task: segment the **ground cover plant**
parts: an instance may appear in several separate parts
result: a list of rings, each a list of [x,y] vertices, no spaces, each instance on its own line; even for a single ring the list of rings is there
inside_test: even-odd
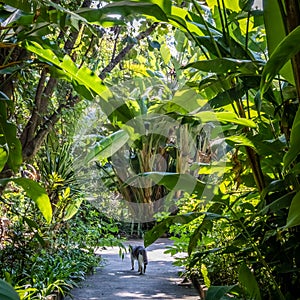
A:
[[[125,199],[128,206],[112,207],[133,223],[149,221],[144,228],[151,228],[155,221],[160,222],[145,235],[145,244],[149,245],[168,230],[176,242],[170,252],[186,251],[187,257],[177,262],[186,267],[186,275],[194,282],[202,298],[211,299],[295,299],[299,294],[299,117],[300,74],[299,67],[300,12],[298,1],[262,1],[262,8],[252,0],[163,1],[123,1],[119,2],[75,1],[22,1],[6,0],[0,4],[1,27],[0,44],[0,103],[1,265],[1,288],[14,300],[17,296],[8,284],[12,284],[23,298],[45,297],[54,291],[68,292],[99,260],[93,255],[94,247],[118,243],[118,223],[103,215],[86,201],[90,192],[97,196],[98,186],[92,186],[85,180],[92,165],[108,189],[100,195],[104,198]],[[100,121],[84,139],[79,139],[75,125],[83,112],[96,103],[100,110]],[[74,139],[86,150],[81,165],[72,151]],[[203,282],[209,288],[205,296],[202,288]],[[40,271],[50,275],[42,280]],[[79,257],[78,268],[72,263]]]

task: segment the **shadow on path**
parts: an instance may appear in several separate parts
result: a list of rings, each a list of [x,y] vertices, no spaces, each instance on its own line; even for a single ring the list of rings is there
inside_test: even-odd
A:
[[[72,289],[72,295],[74,300],[112,300],[116,299],[124,300],[147,299],[198,300],[197,292],[191,287],[178,285],[182,280],[178,275],[179,268],[172,266],[173,259],[168,255],[163,253],[168,245],[173,243],[167,239],[158,239],[156,242],[147,248],[149,261],[145,275],[139,275],[137,271],[137,262],[135,262],[135,270],[131,271],[130,255],[126,254],[123,261],[118,254],[118,248],[109,248],[100,252],[101,256],[107,261],[103,268],[97,268],[97,272],[93,275],[88,277],[82,284],[81,288]],[[144,244],[142,240],[127,241],[125,244],[140,245]],[[66,297],[65,300],[71,300],[71,297]]]

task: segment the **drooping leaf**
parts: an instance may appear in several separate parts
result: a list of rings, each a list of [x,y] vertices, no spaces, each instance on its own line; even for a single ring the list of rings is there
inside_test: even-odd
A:
[[[267,62],[264,68],[262,74],[260,90],[261,88],[261,95],[263,95],[271,85],[272,81],[282,68],[294,55],[300,51],[300,26],[298,26],[283,39],[276,48]]]
[[[118,130],[120,131],[115,132],[109,136],[104,138],[99,142],[94,145],[90,150],[85,158],[85,162],[87,163],[96,158],[102,159],[110,157],[115,153],[123,146],[128,142],[129,138],[129,136],[126,131],[122,130]]]
[[[261,212],[263,214],[265,214],[269,211],[273,213],[274,211],[275,213],[277,212],[281,209],[290,207],[292,200],[295,194],[294,192],[290,192],[292,193],[288,193],[277,199],[268,205],[263,208]]]
[[[176,224],[186,224],[203,215],[203,213],[188,213],[190,214],[179,215],[167,217],[167,218],[163,220],[150,230],[145,233],[144,242],[145,247],[147,247],[157,240],[162,234],[166,232],[171,225]]]
[[[20,300],[20,298],[16,291],[15,291],[11,285],[4,281],[5,280],[0,279],[0,299],[7,300]]]
[[[262,300],[259,287],[255,277],[245,263],[242,263],[242,264],[239,270],[239,282],[241,285],[247,292],[250,298],[248,299],[258,300]]]
[[[290,147],[288,151],[284,156],[283,159],[284,167],[285,169],[289,167],[294,160],[296,159],[300,152],[300,147],[299,149],[300,141],[300,110],[298,107],[298,110],[294,119],[291,131],[290,140]]]
[[[220,92],[213,98],[208,101],[208,105],[209,104],[211,108],[218,108],[223,107],[229,104],[231,104],[237,99],[238,99],[242,98],[246,91],[245,87],[241,84],[237,84],[237,85],[227,90]]]
[[[0,179],[0,185],[5,185],[10,181],[12,181],[21,186],[24,190],[28,197],[32,199],[34,201],[44,217],[48,223],[50,223],[52,218],[52,209],[50,200],[46,191],[40,184],[33,180],[26,178],[6,178],[4,179]]]
[[[215,112],[215,113],[211,111],[203,111],[194,115],[195,117],[200,119],[202,123],[213,122],[227,122],[240,125],[247,126],[252,128],[256,128],[256,124],[254,121],[244,118],[237,117],[234,113],[230,112]]]
[[[92,8],[81,9],[78,13],[79,15],[87,20],[91,23],[101,25],[99,22],[104,17],[109,14],[109,15],[116,14],[125,17],[135,14],[144,14],[155,18],[161,21],[169,21],[165,13],[160,6],[155,3],[147,2],[119,1],[121,2],[117,2],[111,3],[100,9],[90,9]],[[166,1],[167,4],[169,1]]]
[[[127,185],[134,183],[139,186],[143,186],[144,179],[152,180],[156,184],[165,186],[168,190],[177,191],[183,191],[189,193],[194,193],[202,195],[204,189],[209,187],[204,184],[191,175],[189,174],[170,173],[166,172],[144,172],[146,173],[141,173],[134,176],[127,180],[124,184]],[[138,181],[141,184],[137,184]]]
[[[79,69],[69,56],[65,55],[61,60],[53,51],[49,49],[45,49],[37,43],[32,41],[26,41],[23,46],[29,51],[36,54],[38,57],[56,67],[64,72],[66,76],[71,82],[74,80],[79,84],[84,86],[91,91],[98,95],[103,99],[107,101],[109,97],[112,96],[107,87],[103,84],[101,80],[96,74],[86,67],[82,67]]]
[[[256,148],[252,141],[245,136],[243,135],[231,135],[233,136],[226,137],[225,140],[229,144],[233,144],[235,146],[245,146],[250,147],[255,150],[256,150]]]
[[[22,187],[28,196],[29,197],[36,203],[39,209],[48,223],[50,223],[52,218],[52,209],[51,205],[50,200],[46,191],[40,184],[30,179],[26,178],[15,178],[17,179],[12,179],[13,181]]]
[[[73,203],[72,203],[66,207],[65,212],[65,216],[64,214],[63,220],[66,221],[70,219],[77,213],[80,208],[80,206],[83,201],[84,200],[79,198]]]
[[[205,72],[209,72],[218,74],[235,73],[243,74],[256,75],[258,70],[259,63],[254,62],[250,60],[244,60],[228,58],[217,58],[219,59],[204,60],[191,63],[185,66],[184,68],[194,68]]]
[[[286,224],[285,227],[288,228],[300,225],[300,192],[298,192],[293,198],[290,206]]]

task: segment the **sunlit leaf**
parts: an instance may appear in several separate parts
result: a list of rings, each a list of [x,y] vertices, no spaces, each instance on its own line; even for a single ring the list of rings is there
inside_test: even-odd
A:
[[[97,94],[103,99],[107,100],[111,95],[107,87],[103,84],[101,80],[96,74],[86,67],[83,67],[79,69],[69,56],[65,55],[61,61],[52,50],[48,49],[44,49],[42,46],[35,42],[31,41],[26,41],[23,46],[29,51],[36,54],[38,57],[62,70],[71,81],[74,80],[80,84],[83,85],[96,94]]]
[[[200,119],[202,123],[213,122],[227,122],[240,125],[247,126],[252,128],[256,128],[256,123],[253,121],[245,118],[241,118],[237,117],[234,113],[228,112],[215,112],[215,113],[211,111],[203,111],[194,115],[195,117]]]
[[[50,223],[52,218],[52,209],[49,197],[45,189],[38,183],[37,182],[27,178],[6,178],[4,179],[0,179],[0,185],[5,185],[10,181],[12,181],[21,186],[24,190],[27,196],[33,200],[34,201],[44,217],[48,223]]]
[[[225,140],[227,142],[230,144],[232,143],[233,145],[238,146],[245,146],[253,148],[255,151],[256,149],[256,148],[252,141],[247,138],[246,136],[242,135],[231,135],[233,136],[226,137]]]
[[[88,153],[85,159],[86,164],[87,163],[94,159],[99,158],[97,159],[102,159],[110,157],[115,153],[123,146],[127,143],[129,139],[129,135],[124,130],[120,130],[116,132],[115,132],[109,136],[104,138],[93,146]]]
[[[0,146],[0,172],[2,171],[7,161],[8,157],[8,152],[6,147]]]
[[[286,35],[283,17],[282,18],[281,12],[278,1],[268,0],[263,0],[263,6],[264,22],[266,33],[267,44],[269,56],[273,53],[276,48],[285,37]],[[289,59],[286,64],[283,66],[279,72],[283,77],[291,83],[294,84],[294,79],[293,74],[292,65]]]

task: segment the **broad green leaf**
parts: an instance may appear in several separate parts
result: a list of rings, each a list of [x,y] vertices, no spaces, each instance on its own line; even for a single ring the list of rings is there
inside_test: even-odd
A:
[[[123,130],[118,130],[120,131],[115,132],[109,136],[104,138],[93,146],[85,158],[85,162],[87,163],[94,159],[104,159],[110,157],[115,153],[123,146],[127,143],[129,139],[129,135]]]
[[[282,17],[279,6],[278,1],[268,0],[263,0],[263,4],[264,24],[265,26],[267,43],[269,56],[272,54],[280,42],[284,39],[286,35],[283,18]],[[294,79],[293,74],[292,65],[290,61],[288,61],[279,72],[283,77],[291,83],[294,84]]]
[[[0,172],[2,171],[7,161],[8,157],[7,147],[0,146]]]
[[[4,281],[5,280],[0,279],[0,299],[7,300],[20,300],[20,298],[16,291],[15,291],[11,285]]]
[[[206,295],[205,300],[223,300],[225,295],[237,287],[235,286],[210,286],[207,291]],[[229,298],[224,298],[227,299],[231,299]]]
[[[109,14],[117,14],[126,17],[135,14],[144,14],[155,18],[161,21],[169,21],[164,11],[157,4],[149,2],[139,2],[121,1],[117,2],[111,3],[100,9],[82,9],[77,13],[91,23],[100,25],[102,24],[98,22],[104,17]]]
[[[259,65],[262,63],[257,63],[250,60],[243,60],[228,58],[220,58],[218,59],[204,60],[191,63],[185,66],[184,68],[194,68],[206,72],[214,73],[218,74],[231,73],[236,73],[243,74],[256,75],[258,71]]]
[[[202,123],[213,122],[227,122],[231,123],[245,126],[253,128],[256,128],[256,123],[253,121],[245,118],[241,118],[237,117],[234,113],[230,112],[215,112],[215,113],[211,111],[203,111],[194,115],[195,117],[200,119]]]
[[[254,0],[239,0],[239,6],[241,10],[249,12],[251,9],[254,3]]]
[[[290,207],[292,200],[295,194],[295,192],[291,192],[284,195],[274,201],[268,205],[264,207],[261,211],[262,214],[267,214],[268,212],[269,211],[273,213],[275,212],[275,213],[279,211],[281,209]]]
[[[298,110],[294,119],[291,131],[290,140],[290,147],[288,151],[284,156],[283,159],[284,167],[285,169],[289,167],[294,160],[296,159],[300,152],[300,146],[299,148],[300,142],[300,110],[298,107]]]
[[[26,178],[17,178],[11,180],[13,181],[22,187],[28,196],[29,197],[36,203],[39,209],[48,223],[50,223],[52,218],[52,209],[51,205],[50,200],[46,191],[40,184],[30,179]]]
[[[222,87],[222,91],[218,92],[216,96],[208,101],[208,103],[212,109],[216,108],[223,107],[229,104],[232,104],[236,99],[240,99],[241,98],[245,95],[246,91],[245,86],[241,84],[237,84],[237,85],[227,90],[223,91],[225,87]],[[207,90],[208,89],[204,90],[207,91]]]
[[[237,135],[239,136],[231,135],[233,136],[226,137],[225,139],[226,143],[227,141],[230,145],[232,142],[234,146],[245,146],[253,148],[256,152],[257,150],[256,148],[252,141],[247,138],[246,136],[242,135]]]
[[[201,223],[192,234],[189,241],[188,250],[188,254],[190,255],[197,245],[199,240],[201,240],[202,235],[204,235],[213,228],[213,220],[226,219],[227,221],[226,217],[222,215],[222,209],[223,205],[219,203],[215,203],[211,206],[210,206],[208,211],[203,213],[205,216]]]
[[[20,141],[17,137],[17,129],[15,125],[11,123],[8,123],[6,119],[5,120],[1,114],[0,116],[0,144],[3,145],[7,145],[8,150],[8,154],[7,163],[10,168],[15,171],[17,171],[20,166],[22,162],[22,149]]]
[[[166,232],[171,225],[176,224],[186,224],[203,215],[203,213],[188,213],[190,214],[172,216],[168,217],[167,218],[163,220],[150,230],[145,233],[144,242],[145,247],[147,247],[157,240],[162,234]]]
[[[261,95],[263,95],[271,85],[272,81],[279,72],[284,65],[296,54],[300,51],[300,26],[298,26],[283,39],[276,48],[267,62],[264,68],[262,74],[260,90],[261,88]]]
[[[112,96],[107,87],[103,85],[101,80],[96,74],[86,67],[78,69],[76,65],[68,55],[65,55],[61,61],[52,50],[48,49],[44,49],[42,46],[35,42],[31,41],[26,41],[23,46],[29,51],[36,54],[38,57],[47,62],[62,70],[70,80],[70,81],[74,80],[87,88],[91,91],[100,96],[102,99],[107,101]]]
[[[250,298],[248,299],[258,300],[262,300],[259,287],[255,277],[245,263],[242,263],[242,264],[239,270],[239,283],[240,283],[242,287],[244,287],[248,294]]]
[[[299,192],[293,197],[289,210],[287,220],[285,227],[288,228],[300,225],[300,192]]]
[[[226,9],[232,10],[235,11],[240,11],[239,2],[239,0],[224,0],[224,2]],[[211,8],[215,7],[213,6],[218,6],[219,1],[217,0],[207,0],[207,5]]]
[[[32,12],[36,10],[36,8],[40,6],[40,2],[37,0],[30,0],[32,1],[24,0],[5,0],[5,4],[6,4],[19,9],[26,12]]]
[[[200,27],[193,23],[194,22],[189,22],[186,20],[192,20],[195,16],[190,13],[186,10],[176,6],[172,6],[172,10],[170,15],[168,15],[169,23],[186,32],[189,32],[194,34],[197,36],[203,36],[204,34]],[[201,20],[197,19],[198,23],[199,22]],[[205,27],[202,28],[205,29]]]
[[[80,200],[80,198],[78,199],[66,207],[65,212],[65,216],[64,214],[63,220],[66,221],[72,218],[78,211],[83,200],[82,197]]]
[[[3,179],[0,179],[0,185],[5,185],[10,181],[12,181],[21,186],[24,190],[27,196],[33,200],[36,204],[44,217],[48,223],[50,223],[52,218],[52,209],[50,200],[46,191],[40,184],[35,181],[32,180],[27,178],[7,178]]]
[[[171,57],[171,53],[169,48],[167,44],[165,43],[163,43],[160,48],[160,53],[162,57],[165,64],[166,64],[167,66],[170,61]]]
[[[206,185],[195,178],[191,175],[187,174],[172,173],[164,172],[145,172],[132,177],[124,183],[126,185],[139,182],[141,183],[137,186],[143,186],[144,181],[145,179],[152,180],[156,184],[165,186],[168,190],[177,191],[183,191],[189,193],[196,193],[201,195],[206,187]]]

